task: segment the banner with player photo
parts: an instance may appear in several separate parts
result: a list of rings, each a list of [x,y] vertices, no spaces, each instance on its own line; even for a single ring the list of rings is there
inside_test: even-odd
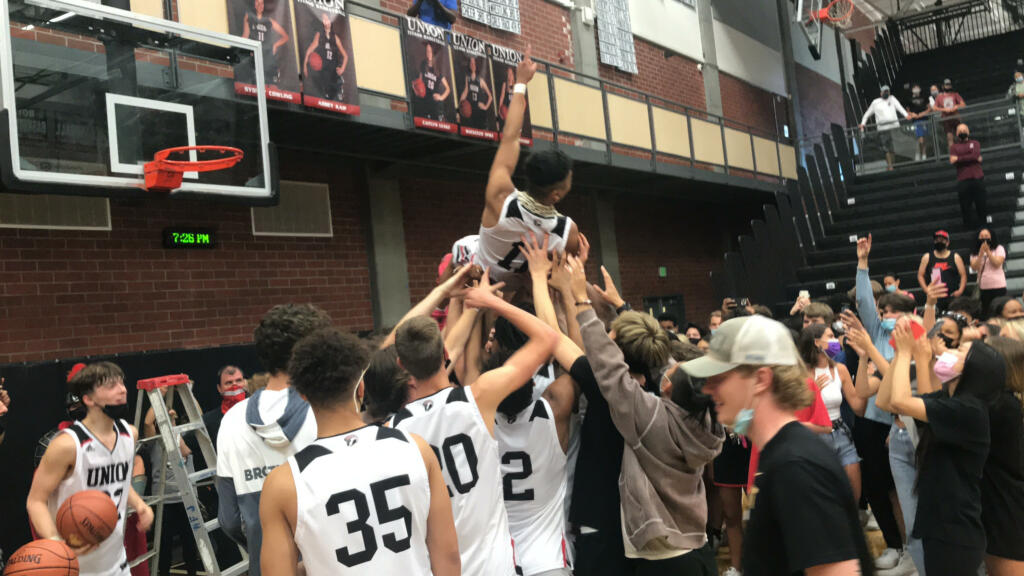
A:
[[[301,99],[299,77],[290,8],[288,0],[227,0],[229,33],[258,41],[262,44],[263,64],[267,99],[298,103]],[[240,73],[235,82],[236,93],[255,96],[256,88],[255,78],[246,78],[244,73]]]
[[[346,114],[358,115],[360,111],[349,21],[345,9],[345,0],[295,0],[296,35],[298,40],[300,69],[302,76],[303,104],[308,107]]]
[[[523,54],[515,50],[491,44],[488,46],[490,54],[494,81],[497,118],[497,130],[500,136],[504,128],[505,121],[512,98],[517,66],[523,59]],[[529,93],[526,97],[526,108],[521,132],[520,141],[523,145],[532,146],[533,141],[529,102]]]
[[[473,138],[495,141],[499,138],[496,129],[495,99],[490,68],[488,64],[486,42],[458,32],[451,32],[452,57],[458,105],[457,114],[461,135]]]
[[[416,18],[408,17],[403,19],[405,32],[403,48],[406,65],[406,78],[411,90],[412,111],[415,127],[450,133],[455,133],[459,130],[456,121],[455,90],[452,85],[451,62],[448,46],[448,33],[442,28],[424,22]]]

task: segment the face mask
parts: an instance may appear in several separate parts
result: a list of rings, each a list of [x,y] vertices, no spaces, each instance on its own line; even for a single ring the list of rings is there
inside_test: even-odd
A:
[[[937,251],[943,251],[949,246],[944,242],[935,242],[934,245],[934,249]]]
[[[890,94],[888,93],[882,93],[881,97],[884,99],[888,99],[890,96]]]
[[[120,420],[127,419],[129,415],[129,407],[127,403],[123,404],[115,405],[106,405],[101,408],[103,413],[113,420]]]
[[[955,369],[958,359],[957,353],[949,351],[939,356],[934,366],[935,375],[939,378],[942,383],[946,383],[960,375]]]
[[[939,95],[939,91],[935,90],[936,91],[931,91],[931,96],[933,96],[934,97]]]
[[[828,346],[825,352],[827,356],[831,359],[836,357],[842,350],[841,344],[838,339],[833,339],[828,342]]]
[[[737,415],[735,422],[731,428],[734,433],[740,435],[746,435],[748,433],[754,417],[754,410],[751,408],[747,408],[740,411]]]
[[[885,287],[886,291],[890,293],[895,293],[898,289],[896,285],[894,284],[890,284]]]
[[[947,349],[951,349],[955,348],[954,344],[955,344],[954,340],[950,337],[941,333],[937,335],[943,342]]]
[[[965,133],[959,133],[958,136],[959,140],[964,142],[968,140],[969,138],[969,134]]]
[[[884,331],[888,333],[893,331],[896,325],[896,318],[890,318],[886,319],[882,319],[881,326]]]
[[[717,329],[711,329],[710,332],[711,336],[714,336],[717,331]]]
[[[1015,77],[1015,82],[1018,83],[1024,83],[1024,77]]]
[[[694,345],[698,345],[701,340],[701,338],[688,338],[689,342]]]
[[[223,415],[232,407],[246,398],[246,389],[240,385],[232,385],[224,390],[222,394],[222,400],[221,411]]]
[[[912,95],[916,97],[920,95],[920,91],[919,89],[915,89],[913,90],[912,91]]]

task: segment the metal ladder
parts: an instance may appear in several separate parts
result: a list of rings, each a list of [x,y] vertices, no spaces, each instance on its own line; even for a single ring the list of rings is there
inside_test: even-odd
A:
[[[161,541],[164,504],[170,498],[181,497],[205,572],[209,576],[238,576],[248,571],[249,561],[245,548],[239,545],[242,561],[223,570],[218,564],[210,538],[211,532],[220,528],[218,519],[204,520],[195,487],[201,483],[213,482],[217,467],[216,452],[202,418],[202,411],[192,392],[189,375],[177,374],[137,381],[138,394],[135,415],[135,426],[140,431],[143,414],[143,398],[147,396],[154,412],[157,435],[141,439],[138,443],[157,442],[162,443],[164,458],[158,470],[152,470],[153,484],[150,495],[143,500],[155,509],[153,548],[129,563],[132,567],[149,559],[151,576],[157,576]],[[205,470],[189,472],[178,442],[178,436],[189,433],[194,434],[207,465]],[[174,406],[175,393],[184,407],[186,417],[183,424],[173,425],[168,406]],[[168,465],[175,479],[188,479],[184,482],[178,480],[178,492],[166,492]]]

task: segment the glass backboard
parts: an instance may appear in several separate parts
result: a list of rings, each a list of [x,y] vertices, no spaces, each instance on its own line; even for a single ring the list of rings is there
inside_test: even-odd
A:
[[[16,191],[59,193],[109,194],[117,190],[143,195],[143,166],[158,150],[179,146],[213,145],[237,147],[245,152],[242,162],[230,169],[205,173],[185,172],[180,193],[227,196],[256,200],[273,198],[277,187],[274,154],[269,135],[260,44],[254,41],[210,32],[82,0],[5,0],[0,15],[5,33],[0,35],[0,103],[3,109],[1,128],[9,133],[0,139],[0,173],[6,188]],[[235,82],[256,82],[256,95],[244,95]],[[198,160],[194,154],[174,159]]]

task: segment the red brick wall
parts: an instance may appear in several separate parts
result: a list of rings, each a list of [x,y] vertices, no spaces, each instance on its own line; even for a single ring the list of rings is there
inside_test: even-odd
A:
[[[369,330],[373,325],[367,262],[365,196],[350,170],[330,169],[337,161],[298,166],[282,154],[283,177],[331,183],[334,238],[252,237],[250,211],[244,206],[180,200],[111,201],[112,232],[0,229],[0,335],[0,362],[33,361],[93,354],[212,346],[251,341],[251,333],[261,315],[271,306],[290,301],[309,301],[326,309],[340,327]],[[222,245],[212,251],[174,251],[161,248],[161,230],[168,225],[216,226]]]
[[[845,115],[843,107],[842,92],[839,85],[814,71],[801,65],[796,64],[796,80],[800,105],[799,113],[801,117],[803,134],[807,138],[815,138],[830,130],[829,125],[834,122],[840,125],[845,125]]]
[[[770,134],[776,134],[776,120],[773,108],[776,95],[725,73],[719,72],[719,78],[723,111],[723,117],[753,127]]]
[[[603,79],[653,94],[661,98],[676,102],[701,110],[706,110],[704,81],[696,61],[673,52],[669,58],[665,58],[665,49],[635,36],[634,43],[639,74],[634,75],[604,64],[599,64],[600,75]]]
[[[526,49],[527,44],[532,45],[533,53],[537,58],[571,67],[574,67],[569,10],[545,0],[520,0],[519,4],[522,34],[518,35],[498,30],[460,17],[454,29],[489,42],[520,50]],[[413,0],[381,0],[382,8],[401,14],[405,13],[412,4]]]

